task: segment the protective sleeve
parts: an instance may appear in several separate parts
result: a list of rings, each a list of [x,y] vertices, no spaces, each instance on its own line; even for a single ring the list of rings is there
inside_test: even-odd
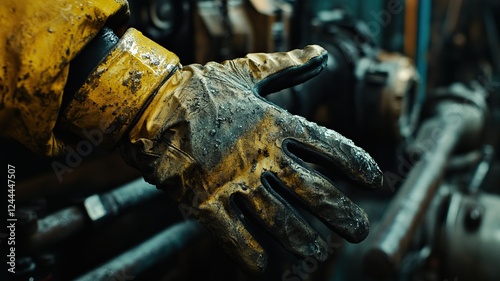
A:
[[[118,26],[126,22],[129,13],[127,0],[57,0],[45,1],[3,0],[0,6],[0,62],[0,136],[14,138],[37,153],[48,156],[57,156],[64,152],[64,141],[53,132],[58,118],[70,63],[75,56],[90,42],[103,26]]]

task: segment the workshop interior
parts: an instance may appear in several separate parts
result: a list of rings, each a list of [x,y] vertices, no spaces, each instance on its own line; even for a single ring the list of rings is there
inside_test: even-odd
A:
[[[244,272],[211,237],[202,225],[192,219],[192,208],[176,203],[163,192],[145,182],[138,171],[124,163],[117,151],[107,151],[95,145],[89,153],[50,159],[39,156],[15,141],[1,138],[1,158],[16,166],[16,247],[16,272],[10,280],[90,280],[113,281],[138,280],[233,280],[237,281],[268,280],[354,281],[359,280],[430,281],[497,281],[500,275],[500,150],[500,2],[493,0],[129,0],[130,16],[127,27],[133,27],[179,56],[184,65],[194,63],[219,62],[257,52],[282,52],[317,43],[328,51],[328,64],[318,76],[303,84],[266,96],[269,101],[293,113],[343,134],[372,155],[384,173],[384,187],[376,191],[358,190],[347,183],[339,188],[368,213],[371,232],[364,241],[354,244],[346,242],[312,216],[304,215],[329,243],[328,258],[323,263],[313,258],[301,259],[289,253],[269,235],[260,232],[260,241],[269,254],[268,266],[263,276],[252,276]],[[65,163],[64,170],[54,168],[54,162]]]

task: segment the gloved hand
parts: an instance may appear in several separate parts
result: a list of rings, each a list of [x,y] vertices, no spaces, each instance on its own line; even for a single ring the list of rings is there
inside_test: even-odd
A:
[[[266,253],[245,227],[247,216],[253,216],[290,251],[302,257],[314,255],[326,257],[327,244],[295,211],[292,207],[276,189],[281,188],[298,197],[301,202],[339,234],[351,242],[358,242],[364,239],[368,233],[369,225],[365,213],[337,190],[334,184],[304,164],[305,160],[320,159],[337,167],[353,180],[363,186],[373,187],[381,185],[381,173],[374,161],[362,150],[336,132],[323,128],[291,114],[265,101],[261,96],[297,84],[319,73],[326,61],[326,52],[318,46],[309,46],[304,49],[286,53],[266,54],[251,54],[244,58],[218,63],[184,66],[171,77],[158,95],[157,103],[150,106],[131,134],[131,142],[123,146],[131,163],[141,170],[148,181],[173,194],[177,200],[195,208],[194,214],[219,240],[227,251],[231,253],[252,272],[260,272],[266,267]]]
[[[319,73],[326,64],[327,54],[320,46],[309,46],[301,50],[271,54],[250,54],[243,58],[217,63],[184,66],[170,72],[171,77],[158,89],[153,99],[137,113],[139,117],[120,146],[126,160],[142,172],[146,180],[171,194],[179,202],[195,208],[194,216],[210,230],[225,249],[251,273],[261,273],[266,265],[266,253],[245,226],[249,219],[256,221],[278,239],[285,248],[301,257],[313,256],[326,258],[327,244],[318,234],[295,210],[289,197],[323,221],[337,233],[352,243],[362,241],[368,233],[369,225],[366,214],[339,191],[334,183],[305,163],[310,162],[336,169],[355,184],[369,188],[379,187],[382,182],[382,173],[370,156],[349,140],[335,132],[293,115],[266,101],[262,96],[305,81]],[[136,89],[146,85],[138,83]]]

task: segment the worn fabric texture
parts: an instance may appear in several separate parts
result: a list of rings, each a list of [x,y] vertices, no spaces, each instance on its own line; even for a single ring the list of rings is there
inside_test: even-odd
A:
[[[383,176],[376,164],[368,154],[348,139],[333,131],[294,115],[266,101],[262,96],[302,82],[318,74],[325,65],[327,57],[325,50],[318,46],[308,46],[304,49],[272,54],[249,54],[244,58],[203,65],[188,65],[177,71],[161,88],[158,94],[130,133],[130,142],[125,142],[122,147],[123,154],[130,163],[141,170],[147,180],[168,192],[182,204],[193,208],[192,215],[206,225],[227,251],[243,264],[247,271],[257,274],[265,269],[268,255],[246,227],[251,220],[268,230],[285,248],[301,257],[316,256],[319,260],[326,258],[327,244],[318,234],[295,210],[293,204],[297,204],[313,213],[340,235],[351,242],[360,242],[368,235],[369,225],[366,214],[335,187],[336,183],[318,172],[305,161],[334,169],[346,179],[355,185],[371,188],[381,186]]]
[[[48,156],[57,156],[64,152],[64,141],[53,133],[59,113],[70,62],[99,31],[105,25],[118,25],[127,21],[128,5],[125,0],[62,0],[40,1],[3,0],[0,7],[0,135],[14,138],[35,152]]]

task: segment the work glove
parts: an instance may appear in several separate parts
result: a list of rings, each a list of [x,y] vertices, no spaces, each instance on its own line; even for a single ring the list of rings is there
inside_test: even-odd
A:
[[[382,185],[382,173],[370,156],[348,139],[335,132],[293,115],[265,100],[265,95],[303,82],[319,73],[326,64],[327,52],[319,46],[308,46],[303,49],[284,53],[264,54],[250,54],[245,57],[218,63],[210,62],[205,65],[196,64],[184,66],[164,67],[169,73],[156,79],[163,82],[132,115],[121,121],[132,119],[132,126],[126,130],[126,137],[118,144],[127,162],[139,169],[147,181],[166,191],[181,204],[193,208],[193,216],[206,226],[227,252],[240,262],[247,271],[254,274],[263,272],[267,263],[267,254],[247,227],[253,222],[265,229],[288,250],[300,257],[313,256],[321,260],[327,257],[328,245],[295,209],[303,208],[316,216],[342,237],[351,242],[360,242],[368,235],[369,225],[366,214],[336,188],[335,179],[331,180],[312,168],[318,165],[333,169],[345,179],[356,185],[371,189]],[[146,75],[136,75],[136,89],[155,86],[140,81]],[[110,68],[119,67],[110,63],[108,58],[99,76],[101,81]],[[158,57],[155,49],[135,57],[147,55]],[[176,60],[164,59],[160,63],[174,64]],[[114,122],[113,129],[122,128],[122,122]],[[121,83],[120,76],[113,73],[116,83]],[[100,106],[89,106],[88,114]],[[129,76],[135,71],[127,69]]]

